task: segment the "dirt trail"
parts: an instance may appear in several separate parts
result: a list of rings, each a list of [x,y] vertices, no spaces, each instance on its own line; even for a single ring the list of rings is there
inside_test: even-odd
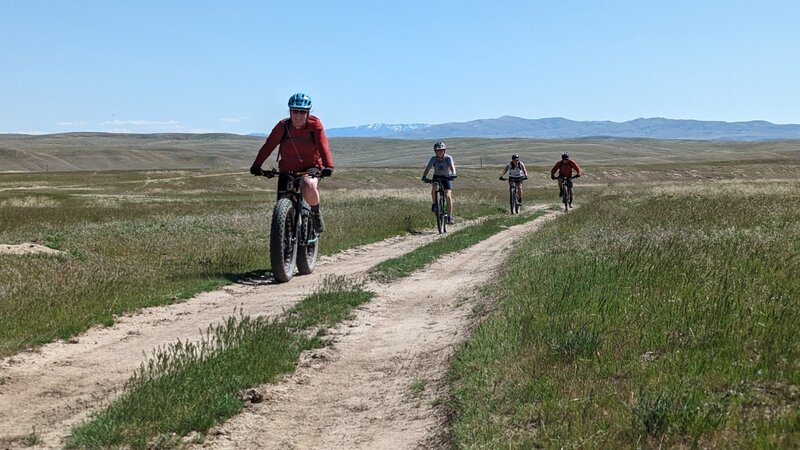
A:
[[[447,257],[445,262],[390,285],[369,284],[368,288],[379,295],[358,311],[355,319],[333,332],[334,345],[305,356],[298,370],[283,383],[261,387],[265,402],[252,404],[206,439],[203,448],[412,448],[436,438],[439,423],[432,404],[438,394],[440,378],[456,345],[465,339],[476,288],[490,280],[513,240],[527,234],[553,215],[549,215],[527,224],[513,227],[465,251]],[[380,261],[403,254],[438,237],[434,232],[395,238],[321,258],[313,275],[296,277],[288,284],[273,284],[270,279],[252,280],[200,295],[181,304],[155,308],[120,318],[113,327],[93,329],[69,343],[62,342],[46,345],[38,351],[22,353],[0,361],[0,448],[17,448],[34,430],[41,440],[40,448],[62,447],[71,427],[112,401],[131,374],[156,348],[180,341],[197,341],[209,324],[215,324],[239,310],[248,315],[276,316],[313,291],[328,274],[359,276]]]

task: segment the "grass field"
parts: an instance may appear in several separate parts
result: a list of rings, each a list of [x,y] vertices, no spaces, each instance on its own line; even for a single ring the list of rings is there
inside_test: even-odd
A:
[[[57,339],[66,339],[96,324],[112,324],[115,315],[154,305],[168,304],[246,276],[262,274],[268,270],[268,236],[276,182],[239,172],[217,171],[167,171],[127,172],[0,174],[0,244],[40,243],[63,252],[59,255],[0,255],[0,314],[4,326],[0,330],[0,357]],[[368,171],[344,169],[323,182],[323,209],[328,226],[320,250],[324,254],[432,226],[429,187],[418,180],[422,170],[372,169]],[[497,190],[479,188],[485,174],[465,172],[456,198],[457,216],[466,220],[503,211],[497,196],[503,192],[502,183],[495,183]]]
[[[793,448],[800,446],[800,271],[800,155],[797,143],[714,143],[641,141],[515,142],[458,140],[451,144],[461,169],[455,201],[457,217],[471,219],[505,211],[506,185],[496,180],[509,150],[522,154],[533,174],[526,186],[526,202],[558,200],[546,170],[562,149],[568,149],[587,171],[575,188],[579,207],[523,241],[513,254],[513,266],[485,293],[492,300],[481,325],[459,353],[451,372],[452,445],[462,448],[636,448],[640,447]],[[113,323],[115,315],[149,306],[180,301],[198,292],[267,270],[267,231],[275,183],[251,177],[240,169],[0,173],[0,244],[35,242],[63,251],[62,255],[0,255],[0,356],[80,333],[92,325]],[[341,167],[322,187],[327,228],[321,252],[328,253],[433,225],[428,188],[418,180],[428,154],[417,142],[393,141],[386,167]],[[358,141],[341,161],[380,160],[380,142]],[[253,150],[240,160],[249,165]]]
[[[527,239],[512,256],[517,263],[495,285],[486,288],[496,308],[461,351],[451,371],[454,415],[453,438],[458,448],[796,448],[800,445],[800,339],[800,181],[796,178],[777,180],[712,179],[679,183],[623,184],[597,189],[589,203]]]

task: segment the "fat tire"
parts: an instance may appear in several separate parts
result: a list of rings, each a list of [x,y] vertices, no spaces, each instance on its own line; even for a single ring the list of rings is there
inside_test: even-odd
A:
[[[314,230],[314,217],[311,213],[303,216],[301,227],[300,238],[298,239],[301,243],[298,247],[296,264],[299,274],[304,275],[311,274],[314,270],[318,254],[320,236]]]
[[[290,199],[286,198],[282,198],[277,201],[273,210],[270,238],[270,256],[271,270],[275,278],[279,282],[287,282],[292,279],[297,258],[298,243],[297,236],[293,233],[294,229],[294,207]]]

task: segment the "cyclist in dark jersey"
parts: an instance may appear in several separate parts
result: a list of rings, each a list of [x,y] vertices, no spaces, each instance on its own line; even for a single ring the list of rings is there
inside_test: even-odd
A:
[[[563,196],[562,191],[565,183],[570,195],[570,200],[574,199],[573,191],[572,190],[573,184],[571,178],[578,178],[581,174],[581,168],[573,161],[569,159],[569,155],[567,152],[563,152],[561,156],[562,159],[555,164],[551,170],[551,179],[556,180],[558,177],[559,183],[559,197]],[[575,175],[573,177],[573,170],[575,171]],[[560,174],[556,177],[556,172]],[[572,201],[570,201],[570,206],[572,205]]]
[[[324,177],[333,174],[334,165],[323,125],[318,117],[310,114],[312,104],[310,97],[302,93],[297,93],[290,98],[288,102],[290,117],[280,120],[274,127],[259,151],[250,171],[254,176],[263,174],[261,166],[278,146],[278,162],[280,171],[304,172],[313,169],[318,169]],[[301,191],[304,199],[310,206],[312,214],[318,215],[314,222],[318,233],[325,229],[320,209],[320,197],[318,189],[318,178],[307,175],[302,178]],[[281,176],[278,183],[278,195],[288,190],[288,178]]]

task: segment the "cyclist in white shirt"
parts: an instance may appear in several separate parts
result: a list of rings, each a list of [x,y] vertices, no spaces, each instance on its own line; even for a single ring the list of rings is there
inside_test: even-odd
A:
[[[522,196],[523,192],[522,187],[522,181],[528,178],[528,174],[524,164],[519,159],[519,155],[513,154],[510,163],[505,166],[500,176],[500,180],[503,180],[503,176],[507,173],[509,174],[508,180],[510,184],[514,182],[517,186],[517,190],[519,197],[519,202],[522,203]]]
[[[435,155],[431,157],[426,167],[422,176],[422,181],[427,181],[427,175],[433,168],[433,179],[441,183],[445,187],[447,204],[447,222],[452,225],[455,221],[452,215],[453,210],[452,199],[452,180],[456,175],[456,170],[453,159],[450,155],[446,154],[446,144],[443,142],[436,142],[434,146]],[[433,203],[431,209],[435,213],[436,209],[435,199],[436,189],[432,186],[431,194]]]

